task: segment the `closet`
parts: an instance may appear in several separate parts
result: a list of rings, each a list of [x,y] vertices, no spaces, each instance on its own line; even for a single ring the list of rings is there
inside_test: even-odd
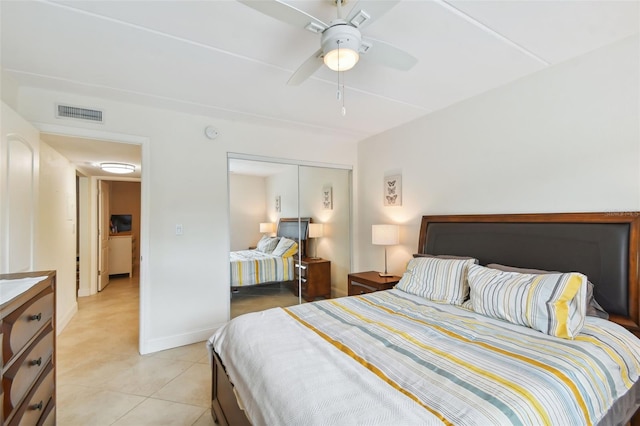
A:
[[[230,251],[244,250],[255,246],[263,235],[260,231],[269,229],[274,234],[280,218],[310,218],[313,225],[308,231],[305,258],[297,257],[295,262],[297,287],[292,289],[296,295],[302,294],[308,298],[323,297],[328,294],[334,297],[347,295],[347,276],[351,269],[351,216],[352,172],[350,166],[332,165],[297,164],[293,161],[229,154],[228,164],[230,223]],[[304,291],[305,280],[312,279],[316,275],[323,278],[323,290],[317,293]],[[308,275],[302,266],[312,265],[323,274]],[[324,288],[325,284],[331,289],[328,293]]]

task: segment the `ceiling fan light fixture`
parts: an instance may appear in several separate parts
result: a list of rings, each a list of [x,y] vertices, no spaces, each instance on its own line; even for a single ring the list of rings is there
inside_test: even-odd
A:
[[[356,65],[359,60],[359,54],[355,51],[351,49],[345,48],[337,48],[332,50],[324,55],[324,62],[327,67],[334,71],[346,71],[352,69]]]
[[[361,36],[359,31],[355,28],[346,24],[337,24],[326,29],[322,35],[322,50],[324,54],[324,62],[327,67],[334,71],[345,71],[349,70],[355,66],[359,60],[359,53],[361,42]]]
[[[126,163],[108,162],[110,163],[100,163],[100,169],[109,173],[124,174],[133,173],[135,170],[135,165]]]

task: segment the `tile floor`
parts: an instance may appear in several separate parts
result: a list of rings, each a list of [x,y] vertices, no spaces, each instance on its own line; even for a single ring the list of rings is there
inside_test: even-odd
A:
[[[94,296],[78,298],[79,310],[70,323],[57,338],[57,424],[63,426],[129,425],[133,426],[152,425],[214,425],[210,412],[210,367],[204,342],[142,356],[138,352],[138,332],[139,288],[137,278],[114,278],[104,291]]]
[[[108,287],[96,295],[78,299],[78,312],[57,339],[57,424],[61,426],[110,425],[124,426],[165,425],[190,425],[199,426],[214,425],[210,412],[210,367],[204,342],[142,356],[138,352],[139,284],[136,276],[112,279]],[[261,287],[247,287],[232,296],[231,305],[232,317],[277,306],[290,306],[298,303],[298,298],[287,288],[277,284]]]

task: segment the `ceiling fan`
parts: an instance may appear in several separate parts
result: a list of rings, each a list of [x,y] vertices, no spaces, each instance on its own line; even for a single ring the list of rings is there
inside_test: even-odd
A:
[[[405,71],[410,69],[417,63],[417,59],[408,53],[384,41],[362,36],[360,30],[381,16],[397,4],[401,0],[377,1],[361,1],[356,3],[346,18],[342,18],[342,6],[349,0],[326,0],[337,4],[337,17],[328,24],[280,0],[237,0],[240,2],[267,15],[279,20],[321,35],[321,48],[308,58],[294,73],[288,81],[288,85],[298,85],[307,79],[324,64],[334,71],[345,71],[352,68],[359,60],[361,55],[369,61],[374,61],[383,65]]]

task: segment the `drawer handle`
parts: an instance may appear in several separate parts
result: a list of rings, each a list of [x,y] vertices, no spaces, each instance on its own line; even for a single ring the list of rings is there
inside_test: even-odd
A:
[[[42,357],[40,357],[36,360],[32,360],[30,363],[30,365],[35,366],[41,366],[42,362]]]
[[[30,407],[33,410],[42,410],[43,406],[43,402],[42,399],[39,403],[34,405]]]
[[[306,270],[307,268],[306,266],[297,264],[295,266],[300,269],[302,269]]]
[[[29,320],[34,321],[40,321],[42,317],[42,313],[38,313],[37,315],[31,315],[29,318]]]

